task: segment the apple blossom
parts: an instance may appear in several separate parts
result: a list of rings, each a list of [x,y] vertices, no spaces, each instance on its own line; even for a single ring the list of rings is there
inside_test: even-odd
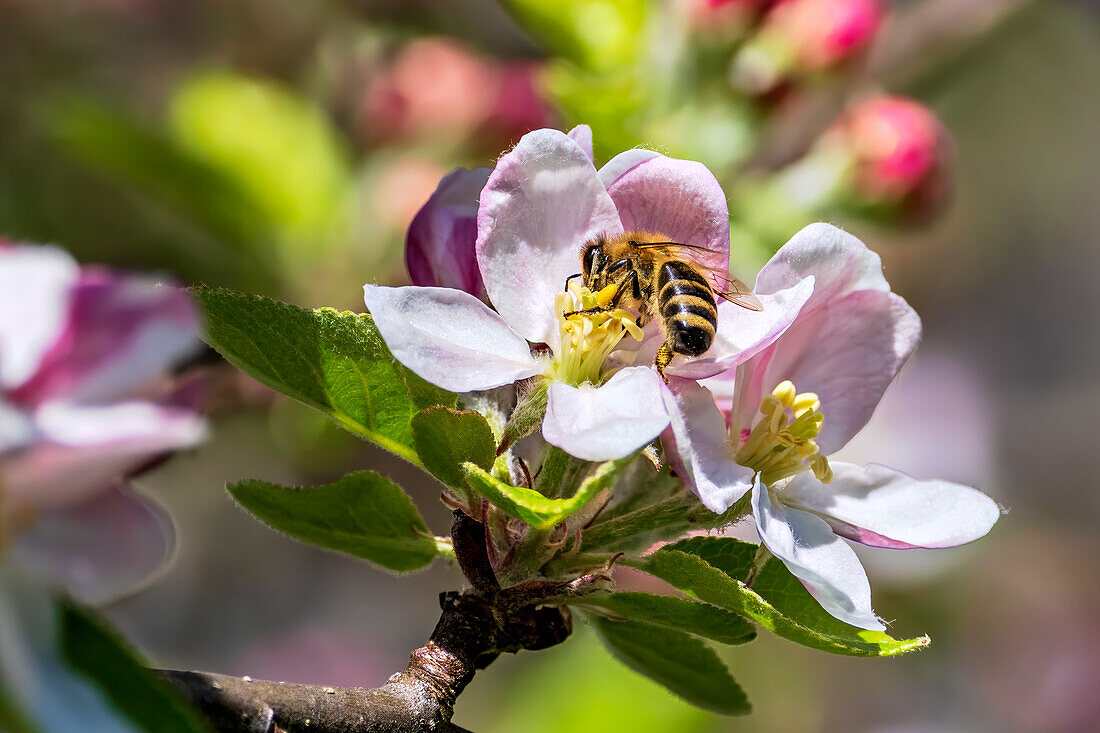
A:
[[[81,268],[66,252],[51,247],[0,246],[0,508],[9,520],[35,511],[74,505],[111,486],[112,482],[163,452],[196,446],[206,435],[205,421],[191,409],[169,404],[163,398],[170,366],[199,348],[197,318],[185,293],[171,286],[94,267]]]
[[[904,300],[892,292],[882,274],[880,259],[856,238],[830,225],[814,224],[797,233],[762,269],[755,284],[759,297],[812,277],[815,289],[792,324],[778,339],[730,372],[703,384],[677,379],[666,397],[672,420],[665,438],[671,461],[709,509],[721,513],[748,493],[758,533],[765,547],[785,564],[829,613],[847,623],[866,629],[885,629],[872,610],[867,577],[854,552],[841,538],[883,548],[937,548],[962,544],[986,535],[1000,514],[992,499],[969,487],[940,480],[922,481],[876,464],[863,467],[828,460],[827,455],[843,447],[867,422],[884,392],[920,341],[920,319]],[[729,424],[716,403],[716,398],[729,407]]]
[[[669,158],[648,150],[627,150],[597,171],[592,160],[590,129],[582,125],[567,135],[549,128],[530,133],[498,161],[481,192],[477,217],[476,261],[491,308],[469,293],[454,288],[365,286],[365,302],[394,357],[427,381],[454,392],[489,390],[538,375],[548,383],[547,405],[542,425],[545,439],[581,459],[600,460],[622,457],[652,441],[668,425],[660,378],[650,364],[662,338],[657,322],[638,328],[637,314],[621,308],[609,312],[574,313],[595,305],[595,296],[575,282],[565,291],[566,278],[578,271],[581,247],[590,239],[634,229],[659,232],[673,240],[708,248],[705,264],[724,270],[728,267],[729,233],[725,195],[711,173],[699,163]],[[767,294],[762,313],[751,312],[728,303],[719,306],[718,329],[711,349],[696,360],[675,359],[667,373],[693,380],[729,370],[769,344],[788,326],[813,289],[809,280]],[[435,261],[468,264],[468,242],[451,236],[435,252]]]

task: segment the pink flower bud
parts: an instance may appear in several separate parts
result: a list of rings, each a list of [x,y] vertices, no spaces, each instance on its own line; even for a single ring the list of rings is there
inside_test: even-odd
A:
[[[903,199],[926,205],[942,197],[945,189],[948,137],[946,130],[932,112],[919,102],[903,97],[882,95],[870,98],[854,106],[837,121],[825,138],[833,144],[840,143],[852,157],[854,165],[853,185],[858,195],[873,202],[897,202]]]
[[[485,291],[475,252],[478,204],[481,191],[487,181],[490,171],[484,167],[471,171],[459,168],[444,177],[433,194],[415,216],[410,224],[406,240],[406,264],[413,285],[452,287],[484,299]]]
[[[879,0],[778,0],[768,11],[757,34],[736,56],[732,69],[732,81],[738,88],[753,94],[767,94],[782,88],[786,82],[797,76],[821,72],[839,65],[867,47],[881,25],[883,14]]]
[[[883,12],[878,0],[780,0],[769,13],[762,33],[783,36],[794,50],[794,63],[801,71],[819,71],[833,66],[849,58],[869,45],[882,22]]]

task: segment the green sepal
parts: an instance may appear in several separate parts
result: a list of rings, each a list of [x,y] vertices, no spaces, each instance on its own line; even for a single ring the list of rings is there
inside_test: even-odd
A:
[[[447,485],[464,488],[466,484],[463,463],[470,462],[487,471],[492,468],[495,458],[495,444],[491,428],[483,416],[472,410],[460,411],[441,406],[434,406],[419,412],[412,420],[414,446],[425,468]]]
[[[288,487],[257,480],[247,480],[228,485],[227,490],[247,510],[268,526],[307,543],[353,555],[397,572],[408,572],[425,567],[438,555],[447,554],[447,548],[433,537],[412,501],[395,483],[372,471],[358,471],[330,484],[313,487]]]
[[[532,489],[512,486],[499,480],[483,469],[472,463],[464,464],[466,482],[469,487],[511,516],[519,518],[536,529],[549,530],[576,512],[603,491],[612,487],[619,474],[633,459],[632,455],[624,458],[603,463],[582,483],[572,497],[561,499],[551,499]]]

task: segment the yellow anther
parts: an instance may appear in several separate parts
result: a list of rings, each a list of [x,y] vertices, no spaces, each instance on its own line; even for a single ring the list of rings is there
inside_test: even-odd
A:
[[[808,392],[796,395],[793,401],[793,410],[796,416],[800,416],[806,412],[816,412],[820,407],[820,401],[816,393]]]
[[[797,394],[795,386],[790,380],[785,380],[775,387],[771,394],[780,401],[785,408],[791,408],[793,404]]]
[[[815,393],[798,393],[793,383],[788,380],[781,383],[769,394],[762,396],[760,411],[762,415],[736,454],[736,461],[759,472],[764,483],[768,485],[810,469],[819,480],[827,483],[832,480],[833,473],[826,457],[821,454],[815,439],[820,433],[825,417],[819,410],[820,402]]]

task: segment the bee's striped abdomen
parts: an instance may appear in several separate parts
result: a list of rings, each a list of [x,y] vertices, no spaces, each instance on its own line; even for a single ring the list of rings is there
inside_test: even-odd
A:
[[[677,261],[670,261],[661,265],[657,279],[657,303],[662,321],[667,329],[671,347],[675,353],[690,356],[697,356],[709,349],[714,337],[717,318],[716,302],[710,287],[705,279],[688,264]]]

